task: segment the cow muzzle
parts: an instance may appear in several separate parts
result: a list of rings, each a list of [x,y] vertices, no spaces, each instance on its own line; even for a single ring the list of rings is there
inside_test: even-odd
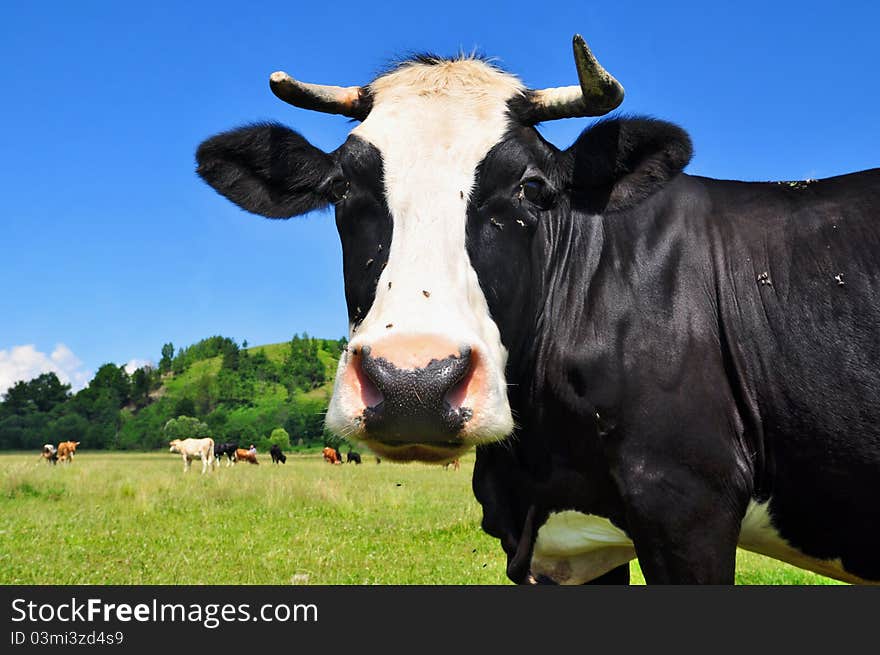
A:
[[[394,460],[448,461],[460,455],[480,439],[472,434],[485,403],[488,374],[486,359],[479,348],[433,335],[413,334],[388,337],[368,343],[362,342],[352,344],[340,372],[334,399],[344,411],[334,416],[333,407],[328,418],[330,427],[361,442],[377,454]],[[342,417],[351,427],[347,428],[336,417]]]
[[[465,384],[471,369],[471,351],[469,347],[460,348],[459,354],[431,360],[421,368],[403,369],[383,357],[374,357],[370,346],[363,346],[359,357],[360,369],[366,383],[372,386],[372,397],[378,401],[364,408],[363,419],[366,431],[374,439],[392,445],[403,445],[414,441],[455,445],[455,438],[473,414],[473,409],[460,405],[463,395],[458,387]]]

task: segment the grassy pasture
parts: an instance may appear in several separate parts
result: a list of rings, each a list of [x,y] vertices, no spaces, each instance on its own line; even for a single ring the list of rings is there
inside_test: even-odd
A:
[[[464,458],[460,472],[418,464],[399,465],[364,457],[363,465],[328,466],[318,454],[289,455],[287,465],[273,466],[267,454],[260,454],[260,466],[241,464],[202,476],[197,462],[185,476],[180,457],[169,453],[102,453],[83,451],[71,466],[48,466],[34,453],[0,455],[0,584],[510,584],[504,574],[505,558],[498,543],[479,529],[481,511],[469,488],[474,456]],[[737,584],[825,584],[833,581],[742,550],[738,559]],[[644,582],[636,562],[632,563],[633,583]]]

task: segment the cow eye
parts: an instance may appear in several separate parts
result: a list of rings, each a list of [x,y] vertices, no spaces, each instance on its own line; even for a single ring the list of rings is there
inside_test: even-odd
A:
[[[549,200],[550,192],[548,185],[540,178],[535,177],[523,180],[520,184],[518,196],[519,194],[520,199],[525,199],[534,204],[540,207],[547,205]]]
[[[337,178],[330,183],[327,188],[327,196],[331,203],[337,204],[344,200],[348,193],[350,186],[348,181],[344,178]]]

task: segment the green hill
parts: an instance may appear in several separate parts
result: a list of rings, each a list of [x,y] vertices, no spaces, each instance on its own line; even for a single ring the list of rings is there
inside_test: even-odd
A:
[[[52,372],[28,381],[15,384],[0,401],[0,449],[37,449],[47,442],[75,440],[90,449],[149,450],[167,446],[170,433],[166,426],[171,419],[189,417],[171,426],[197,433],[184,436],[211,436],[218,441],[233,441],[268,448],[270,436],[281,444],[307,447],[334,441],[323,432],[323,421],[332,391],[337,362],[348,341],[314,338],[305,334],[293,336],[289,342],[252,346],[221,336],[212,336],[176,351],[172,343],[164,344],[158,368],[144,367],[129,374],[124,367],[110,363],[101,366],[86,388],[74,394]]]
[[[223,357],[217,356],[196,362],[181,374],[170,374],[164,378],[160,393],[178,408],[188,410],[188,401],[192,401],[195,410],[190,414],[203,418],[211,429],[214,437],[248,443],[264,441],[275,428],[284,427],[295,445],[301,438],[304,443],[322,441],[323,419],[332,391],[338,355],[319,345],[316,355],[323,369],[324,382],[309,388],[292,388],[284,382],[283,375],[278,380],[271,377],[253,379],[253,394],[245,393],[245,400],[237,398],[231,402],[223,397],[219,386]],[[262,356],[281,369],[290,351],[290,343],[278,343],[242,349],[248,359]]]
[[[161,377],[161,386],[150,394],[154,401],[144,408],[129,410],[120,433],[120,448],[152,442],[149,433],[171,418],[183,415],[195,417],[203,421],[216,441],[236,441],[243,445],[252,443],[267,449],[270,434],[277,428],[284,428],[292,446],[306,446],[324,443],[323,420],[331,394],[336,367],[344,342],[311,338],[304,335],[294,337],[290,342],[239,348],[232,342],[221,343],[223,353],[175,366]],[[177,357],[185,357],[185,349]]]

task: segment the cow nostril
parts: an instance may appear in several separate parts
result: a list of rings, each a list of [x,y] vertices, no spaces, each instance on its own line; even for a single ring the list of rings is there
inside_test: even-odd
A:
[[[352,366],[355,368],[356,376],[360,389],[361,400],[365,407],[374,407],[380,404],[384,400],[384,396],[375,383],[370,374],[369,367],[365,368],[364,364],[370,357],[370,346],[364,346],[353,356]]]
[[[461,409],[467,396],[470,385],[473,380],[477,357],[470,348],[462,348],[460,359],[466,368],[462,373],[460,378],[449,388],[444,397],[444,399],[451,409],[456,410]]]

